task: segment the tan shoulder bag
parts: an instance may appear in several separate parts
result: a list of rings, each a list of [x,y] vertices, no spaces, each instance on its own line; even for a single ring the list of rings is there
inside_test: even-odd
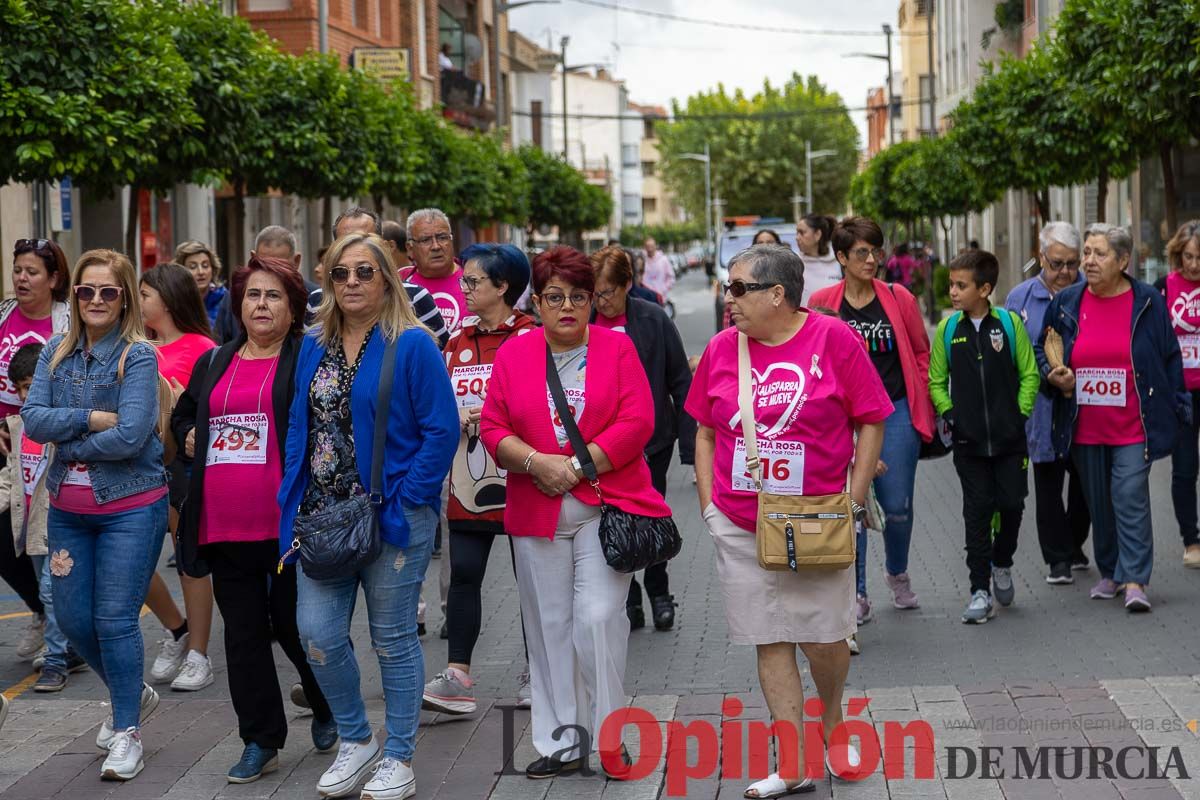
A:
[[[746,456],[746,467],[758,495],[758,513],[756,531],[758,563],[766,570],[846,569],[855,563],[855,527],[848,481],[846,491],[837,494],[814,496],[801,496],[774,494],[764,490],[756,437],[748,337],[738,333],[738,399]]]

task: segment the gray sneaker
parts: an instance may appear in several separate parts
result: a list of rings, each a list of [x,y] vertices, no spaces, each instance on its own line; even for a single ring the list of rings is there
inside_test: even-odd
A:
[[[477,707],[473,690],[461,681],[455,673],[447,669],[437,674],[434,679],[426,684],[423,691],[422,708],[427,710],[454,715],[473,713]]]
[[[532,695],[529,671],[527,667],[518,677],[517,706],[521,708],[532,708]]]
[[[1013,603],[1015,591],[1011,573],[1011,568],[993,567],[992,574],[992,586],[995,599],[999,602],[1001,606],[1008,607]]]
[[[996,614],[991,597],[987,591],[979,590],[973,594],[970,602],[962,616],[962,622],[970,624],[984,624]]]

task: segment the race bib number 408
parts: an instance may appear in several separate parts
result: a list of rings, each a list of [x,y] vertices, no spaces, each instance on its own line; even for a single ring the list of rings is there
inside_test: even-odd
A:
[[[1083,405],[1117,407],[1125,407],[1127,402],[1126,387],[1126,369],[1082,368],[1076,371],[1076,384],[1078,392],[1078,404]]]
[[[266,414],[261,412],[252,414],[239,414],[223,415],[210,418],[209,439],[206,466],[212,466],[220,464],[265,464],[267,459],[268,418]]]
[[[452,369],[451,378],[454,389],[457,403],[459,408],[474,408],[482,406],[485,400],[492,370],[492,364],[456,367]]]
[[[758,449],[764,490],[772,494],[800,496],[804,494],[804,461],[805,447],[802,442],[780,441],[758,441]],[[755,492],[753,479],[746,469],[746,449],[744,439],[739,436],[736,440],[732,468],[731,484],[734,491]]]

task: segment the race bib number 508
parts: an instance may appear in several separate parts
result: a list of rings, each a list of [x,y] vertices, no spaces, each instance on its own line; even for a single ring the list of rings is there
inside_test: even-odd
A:
[[[758,441],[758,449],[764,490],[773,494],[800,496],[804,494],[804,460],[805,446],[802,442],[780,441]],[[753,480],[746,468],[746,450],[744,438],[738,437],[735,443],[731,481],[733,491],[755,492]]]

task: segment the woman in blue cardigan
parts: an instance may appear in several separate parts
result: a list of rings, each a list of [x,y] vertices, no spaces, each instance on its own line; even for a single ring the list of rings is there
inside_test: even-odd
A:
[[[399,800],[415,793],[412,761],[424,680],[423,658],[416,630],[416,607],[438,520],[441,489],[458,443],[458,414],[453,391],[434,337],[416,318],[381,237],[353,233],[335,242],[326,256],[324,295],[314,330],[303,339],[296,367],[296,395],[290,408],[286,463],[278,498],[281,509],[280,545],[286,557],[297,514],[313,514],[367,490],[370,484],[375,413],[383,356],[388,343],[398,340],[389,406],[379,514],[382,551],[375,561],[347,578],[315,580],[298,568],[297,624],[308,658],[337,723],[342,745],[334,762],[317,783],[322,797],[342,797],[354,793],[362,779],[375,767],[363,794]],[[382,749],[374,739],[360,690],[359,670],[348,632],[359,586],[365,593],[373,649],[378,654],[385,696],[387,738]]]

